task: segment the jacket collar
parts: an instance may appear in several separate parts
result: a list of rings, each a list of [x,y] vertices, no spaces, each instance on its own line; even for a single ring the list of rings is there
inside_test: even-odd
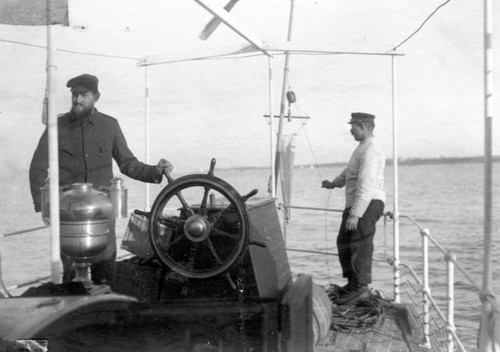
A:
[[[94,107],[91,113],[89,114],[87,118],[89,122],[89,123],[94,124],[98,123],[97,122],[98,116],[97,118],[98,112],[98,110]]]
[[[74,123],[81,123],[88,122],[93,125],[97,123],[98,121],[98,114],[99,114],[98,110],[94,107],[91,113],[88,115],[82,118],[80,118],[72,111],[69,112],[69,119]]]

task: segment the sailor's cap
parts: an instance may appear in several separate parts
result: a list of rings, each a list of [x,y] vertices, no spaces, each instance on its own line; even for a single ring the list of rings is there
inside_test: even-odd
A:
[[[70,79],[67,83],[67,87],[70,88],[72,92],[76,92],[83,93],[91,91],[98,93],[98,77],[88,74],[83,74]]]
[[[354,112],[352,113],[351,114],[351,120],[347,123],[350,124],[355,123],[370,122],[374,122],[375,116],[371,114],[359,112]]]

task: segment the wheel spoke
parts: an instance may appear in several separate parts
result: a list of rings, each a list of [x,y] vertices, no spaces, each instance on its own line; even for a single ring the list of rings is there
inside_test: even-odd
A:
[[[212,254],[216,260],[219,265],[223,263],[219,256],[218,255],[214,246],[209,237],[207,240],[207,242],[208,246]]]
[[[232,203],[230,205],[216,213],[212,215],[208,218],[208,220],[212,225],[219,220],[220,220],[225,213],[230,210],[234,210],[234,207]]]
[[[177,230],[178,228],[183,226],[185,222],[185,220],[179,218],[173,217],[160,217],[158,221],[159,222],[165,226],[170,228],[173,229]]]
[[[195,214],[189,205],[185,200],[180,191],[177,192],[175,192],[175,194],[181,203],[183,208],[185,209],[188,216],[191,216]]]
[[[208,187],[203,188],[205,189],[203,197],[198,214],[203,215],[207,215],[207,201],[210,188]]]
[[[213,227],[212,228],[212,232],[216,232],[214,233],[217,234],[217,235],[232,239],[237,240],[241,239],[239,238],[241,237],[237,234],[234,234],[220,230],[221,229],[217,229]]]
[[[192,270],[194,267],[194,263],[195,257],[197,253],[198,249],[198,243],[193,243],[189,250],[189,258],[186,267],[188,270]]]
[[[172,234],[167,241],[162,241],[162,246],[165,250],[170,251],[170,249],[181,241],[184,235],[183,231],[179,231],[179,229],[182,229],[185,222],[185,220],[179,218],[171,217],[161,217],[158,221],[159,224],[164,226],[172,231],[175,236],[172,241]],[[159,230],[158,228],[158,232],[160,232]]]
[[[172,241],[168,244],[166,249],[168,250],[172,247],[179,243],[185,236],[183,232],[179,235]]]

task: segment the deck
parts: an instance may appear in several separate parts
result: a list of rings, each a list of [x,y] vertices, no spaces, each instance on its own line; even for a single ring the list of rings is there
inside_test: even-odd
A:
[[[330,329],[329,333],[319,344],[315,346],[314,352],[352,352],[361,351],[365,352],[410,351],[429,351],[421,346],[422,340],[421,330],[419,328],[419,323],[415,320],[415,316],[405,305],[395,304],[385,300],[379,299],[375,299],[377,306],[372,308],[382,314],[372,314],[367,309],[363,315],[366,319],[364,324],[349,318],[349,309],[342,307],[333,307],[332,325],[333,329]],[[357,310],[356,314],[361,313]]]

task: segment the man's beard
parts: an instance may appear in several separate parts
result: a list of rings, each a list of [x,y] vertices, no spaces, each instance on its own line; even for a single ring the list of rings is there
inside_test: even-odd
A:
[[[92,112],[93,108],[94,107],[84,109],[80,109],[78,110],[74,108],[78,106],[79,105],[76,105],[72,107],[72,110],[74,114],[79,119],[87,117]]]

